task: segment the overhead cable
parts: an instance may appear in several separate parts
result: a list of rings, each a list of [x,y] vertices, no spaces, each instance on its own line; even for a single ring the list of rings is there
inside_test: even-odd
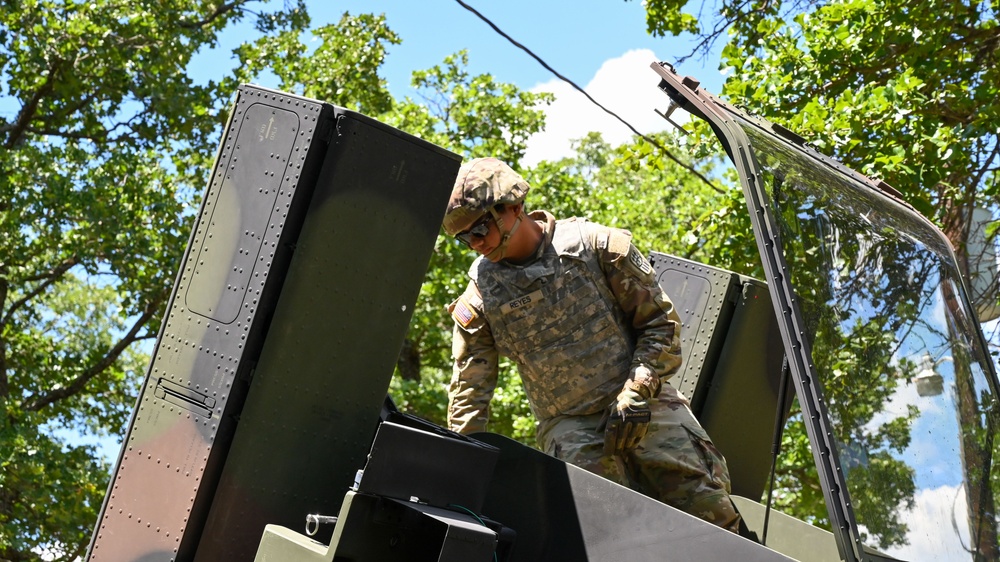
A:
[[[502,30],[488,18],[461,0],[455,0],[459,5],[474,14],[488,25],[497,33],[533,58],[544,68],[582,94],[593,104],[625,125],[636,135],[657,148],[667,157],[696,176],[714,190],[720,192],[722,191],[703,175],[691,166],[683,162],[676,157],[660,142],[642,133],[624,119],[600,103],[574,82],[557,71],[532,51],[514,39]]]

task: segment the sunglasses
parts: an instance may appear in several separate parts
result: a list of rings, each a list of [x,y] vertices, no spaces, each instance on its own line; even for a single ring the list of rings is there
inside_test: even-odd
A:
[[[481,239],[487,236],[490,230],[490,223],[494,220],[492,214],[488,213],[478,220],[468,229],[455,235],[454,237],[466,245],[471,247],[472,243],[474,237]]]

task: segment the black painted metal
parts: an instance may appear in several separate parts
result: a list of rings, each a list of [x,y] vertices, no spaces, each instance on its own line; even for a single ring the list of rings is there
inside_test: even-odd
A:
[[[251,560],[266,522],[301,528],[308,513],[335,513],[370,446],[389,381],[440,226],[444,206],[460,162],[459,156],[368,118],[328,104],[252,86],[240,87],[157,343],[88,555],[90,560],[192,560],[229,560]]]
[[[330,546],[327,560],[342,562],[487,562],[496,561],[497,534],[473,515],[426,505],[356,492],[348,492],[339,516],[338,527]]]
[[[473,437],[500,449],[500,455],[482,515],[512,528],[517,536],[510,558],[513,562],[576,562],[622,560],[633,562],[650,562],[708,560],[771,561],[792,560],[765,547],[579,468],[497,434],[479,433]]]
[[[416,497],[420,503],[451,509],[465,509],[476,513],[480,512],[498,455],[497,449],[481,442],[438,428],[432,432],[406,423],[406,418],[396,417],[393,421],[385,421],[380,424],[357,488],[358,492],[404,500]]]
[[[337,115],[336,128],[271,325],[196,555],[196,560],[251,559],[266,523],[301,528],[308,513],[335,513],[357,470],[364,466],[391,377],[443,217],[445,204],[459,166],[458,156],[357,114],[343,111]]]
[[[765,489],[770,463],[770,445],[775,421],[780,411],[782,424],[790,410],[791,398],[780,400],[780,381],[782,350],[780,335],[767,288],[762,282],[740,277],[727,332],[711,377],[704,383],[699,420],[727,460],[732,479],[732,493],[754,499],[761,498]]]

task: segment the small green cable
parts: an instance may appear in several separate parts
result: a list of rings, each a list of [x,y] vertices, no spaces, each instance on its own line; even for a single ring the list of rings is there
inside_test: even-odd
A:
[[[471,510],[463,506],[456,504],[447,504],[451,507],[458,508],[465,511],[471,515],[483,526],[488,528],[484,521],[475,513]],[[496,551],[494,551],[494,561],[498,562]],[[498,544],[499,542],[499,534],[498,536]]]

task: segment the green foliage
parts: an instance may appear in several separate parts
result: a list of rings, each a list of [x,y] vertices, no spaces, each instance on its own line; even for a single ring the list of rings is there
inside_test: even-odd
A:
[[[56,560],[73,560],[81,558],[92,533],[92,523],[101,504],[106,487],[108,466],[95,458],[95,451],[90,447],[70,447],[52,437],[46,428],[25,425],[16,429],[8,425],[0,431],[0,438],[4,444],[4,456],[0,460],[0,469],[4,474],[0,496],[5,506],[4,522],[5,532],[0,542],[5,558],[13,560],[37,560],[37,553],[45,551]],[[35,420],[36,416],[27,415],[22,418],[25,422]]]
[[[515,85],[497,82],[489,73],[471,77],[464,68],[469,62],[465,50],[446,57],[444,64],[428,70],[414,72],[412,85],[420,91],[422,111],[417,109],[413,100],[406,99],[408,107],[403,108],[403,118],[395,121],[399,127],[470,158],[494,156],[515,166],[523,157],[528,137],[542,130],[544,123],[542,107],[552,101],[552,94],[521,91]]]
[[[187,239],[191,199],[202,187],[204,171],[214,152],[223,107],[232,92],[218,83],[194,84],[187,69],[198,50],[216,45],[220,31],[249,16],[245,0],[219,5],[187,0],[143,2],[12,0],[0,6],[0,103],[17,111],[0,115],[0,414],[0,560],[36,560],[43,551],[50,560],[77,560],[86,548],[107,484],[109,468],[92,446],[68,445],[64,435],[82,432],[99,437],[119,434],[127,421],[146,362],[141,343],[154,337]],[[258,15],[258,24],[275,32],[290,26],[285,13]]]
[[[736,2],[722,1],[717,14],[701,12],[700,48],[709,48],[727,28],[729,41],[722,50],[722,66],[732,71],[722,92],[737,103],[806,137],[817,149],[870,176],[880,178],[899,190],[910,204],[943,228],[959,251],[960,263],[965,268],[969,211],[974,205],[995,209],[1000,181],[997,176],[1000,99],[1000,27],[990,3],[929,1],[914,5],[900,1],[849,0],[793,2]],[[663,18],[677,13],[688,3],[677,0],[651,0],[646,3],[649,29],[657,35],[677,32]]]
[[[377,74],[384,61],[387,45],[396,45],[401,42],[398,36],[387,27],[384,16],[368,14],[353,16],[345,12],[338,22],[317,28],[311,32],[320,43],[318,47],[310,53],[300,37],[300,29],[310,23],[305,11],[296,11],[294,26],[280,34],[263,36],[255,42],[242,45],[235,51],[241,63],[234,77],[230,80],[232,84],[253,81],[266,71],[273,72],[279,79],[279,89],[318,99],[371,115],[376,115],[392,110],[393,100],[386,88],[385,80]]]
[[[687,4],[687,0],[647,0],[643,2],[647,15],[647,31],[651,36],[660,37],[669,35],[676,36],[686,33],[698,33],[698,22],[696,17],[683,11]]]
[[[961,268],[967,268],[968,215],[975,205],[997,210],[1000,106],[1000,65],[1000,34],[995,7],[988,2],[947,2],[935,0],[915,4],[898,0],[831,0],[734,2],[723,0],[715,13],[699,12],[699,49],[706,51],[726,33],[721,66],[730,72],[722,93],[735,103],[804,136],[817,149],[870,176],[882,179],[902,193],[907,202],[942,228],[957,249]],[[860,349],[834,356],[841,347],[825,340],[844,327],[819,326],[813,359],[844,375],[831,415],[853,425],[869,420],[885,398],[869,390],[883,387],[862,378],[879,374],[892,354],[883,322],[888,315],[855,325],[850,331]],[[825,510],[801,421],[794,417],[786,431],[779,476],[778,505],[803,518],[825,525]],[[858,509],[866,510],[877,544],[886,545],[900,541],[898,522],[879,517],[872,497],[894,506],[912,496],[912,483],[897,464],[882,461],[879,465],[892,489],[852,489]],[[661,21],[689,5],[686,0],[650,0],[646,3],[649,28],[654,35],[677,34],[677,23]],[[899,446],[905,435],[906,417],[902,417],[866,436],[837,436],[844,442],[862,438],[881,443],[885,451]],[[812,289],[797,286],[803,295]],[[904,296],[901,306],[912,306]],[[907,311],[891,311],[905,317]],[[995,236],[995,226],[986,231]]]
[[[780,19],[768,22],[767,39],[757,44],[736,40],[724,49],[724,63],[740,70],[726,82],[726,94],[764,115],[810,138],[816,147],[866,174],[881,177],[902,192],[910,203],[947,230],[952,219],[947,215],[975,203],[990,204],[989,193],[996,191],[996,124],[1000,109],[998,98],[997,43],[1000,39],[995,16],[982,5],[930,1],[913,6],[887,2],[844,1],[825,3],[810,13],[798,13],[790,23]],[[948,234],[962,248],[963,234],[953,231]]]
[[[670,134],[653,137],[673,154],[684,155],[679,159],[712,182],[708,185],[664,156],[661,150],[644,141],[618,148],[619,158],[609,168],[609,174],[628,174],[636,184],[661,194],[662,200],[658,206],[639,205],[640,212],[622,223],[635,232],[640,242],[648,237],[653,243],[650,249],[681,256],[718,267],[761,278],[763,273],[738,179],[715,136],[704,121],[686,124],[690,134],[685,136]],[[663,184],[656,190],[648,176],[663,178]]]
[[[772,505],[781,512],[791,514],[806,522],[830,530],[824,494],[819,482],[819,478],[804,424],[800,406],[796,397],[782,437],[779,461],[782,467],[776,474]]]

